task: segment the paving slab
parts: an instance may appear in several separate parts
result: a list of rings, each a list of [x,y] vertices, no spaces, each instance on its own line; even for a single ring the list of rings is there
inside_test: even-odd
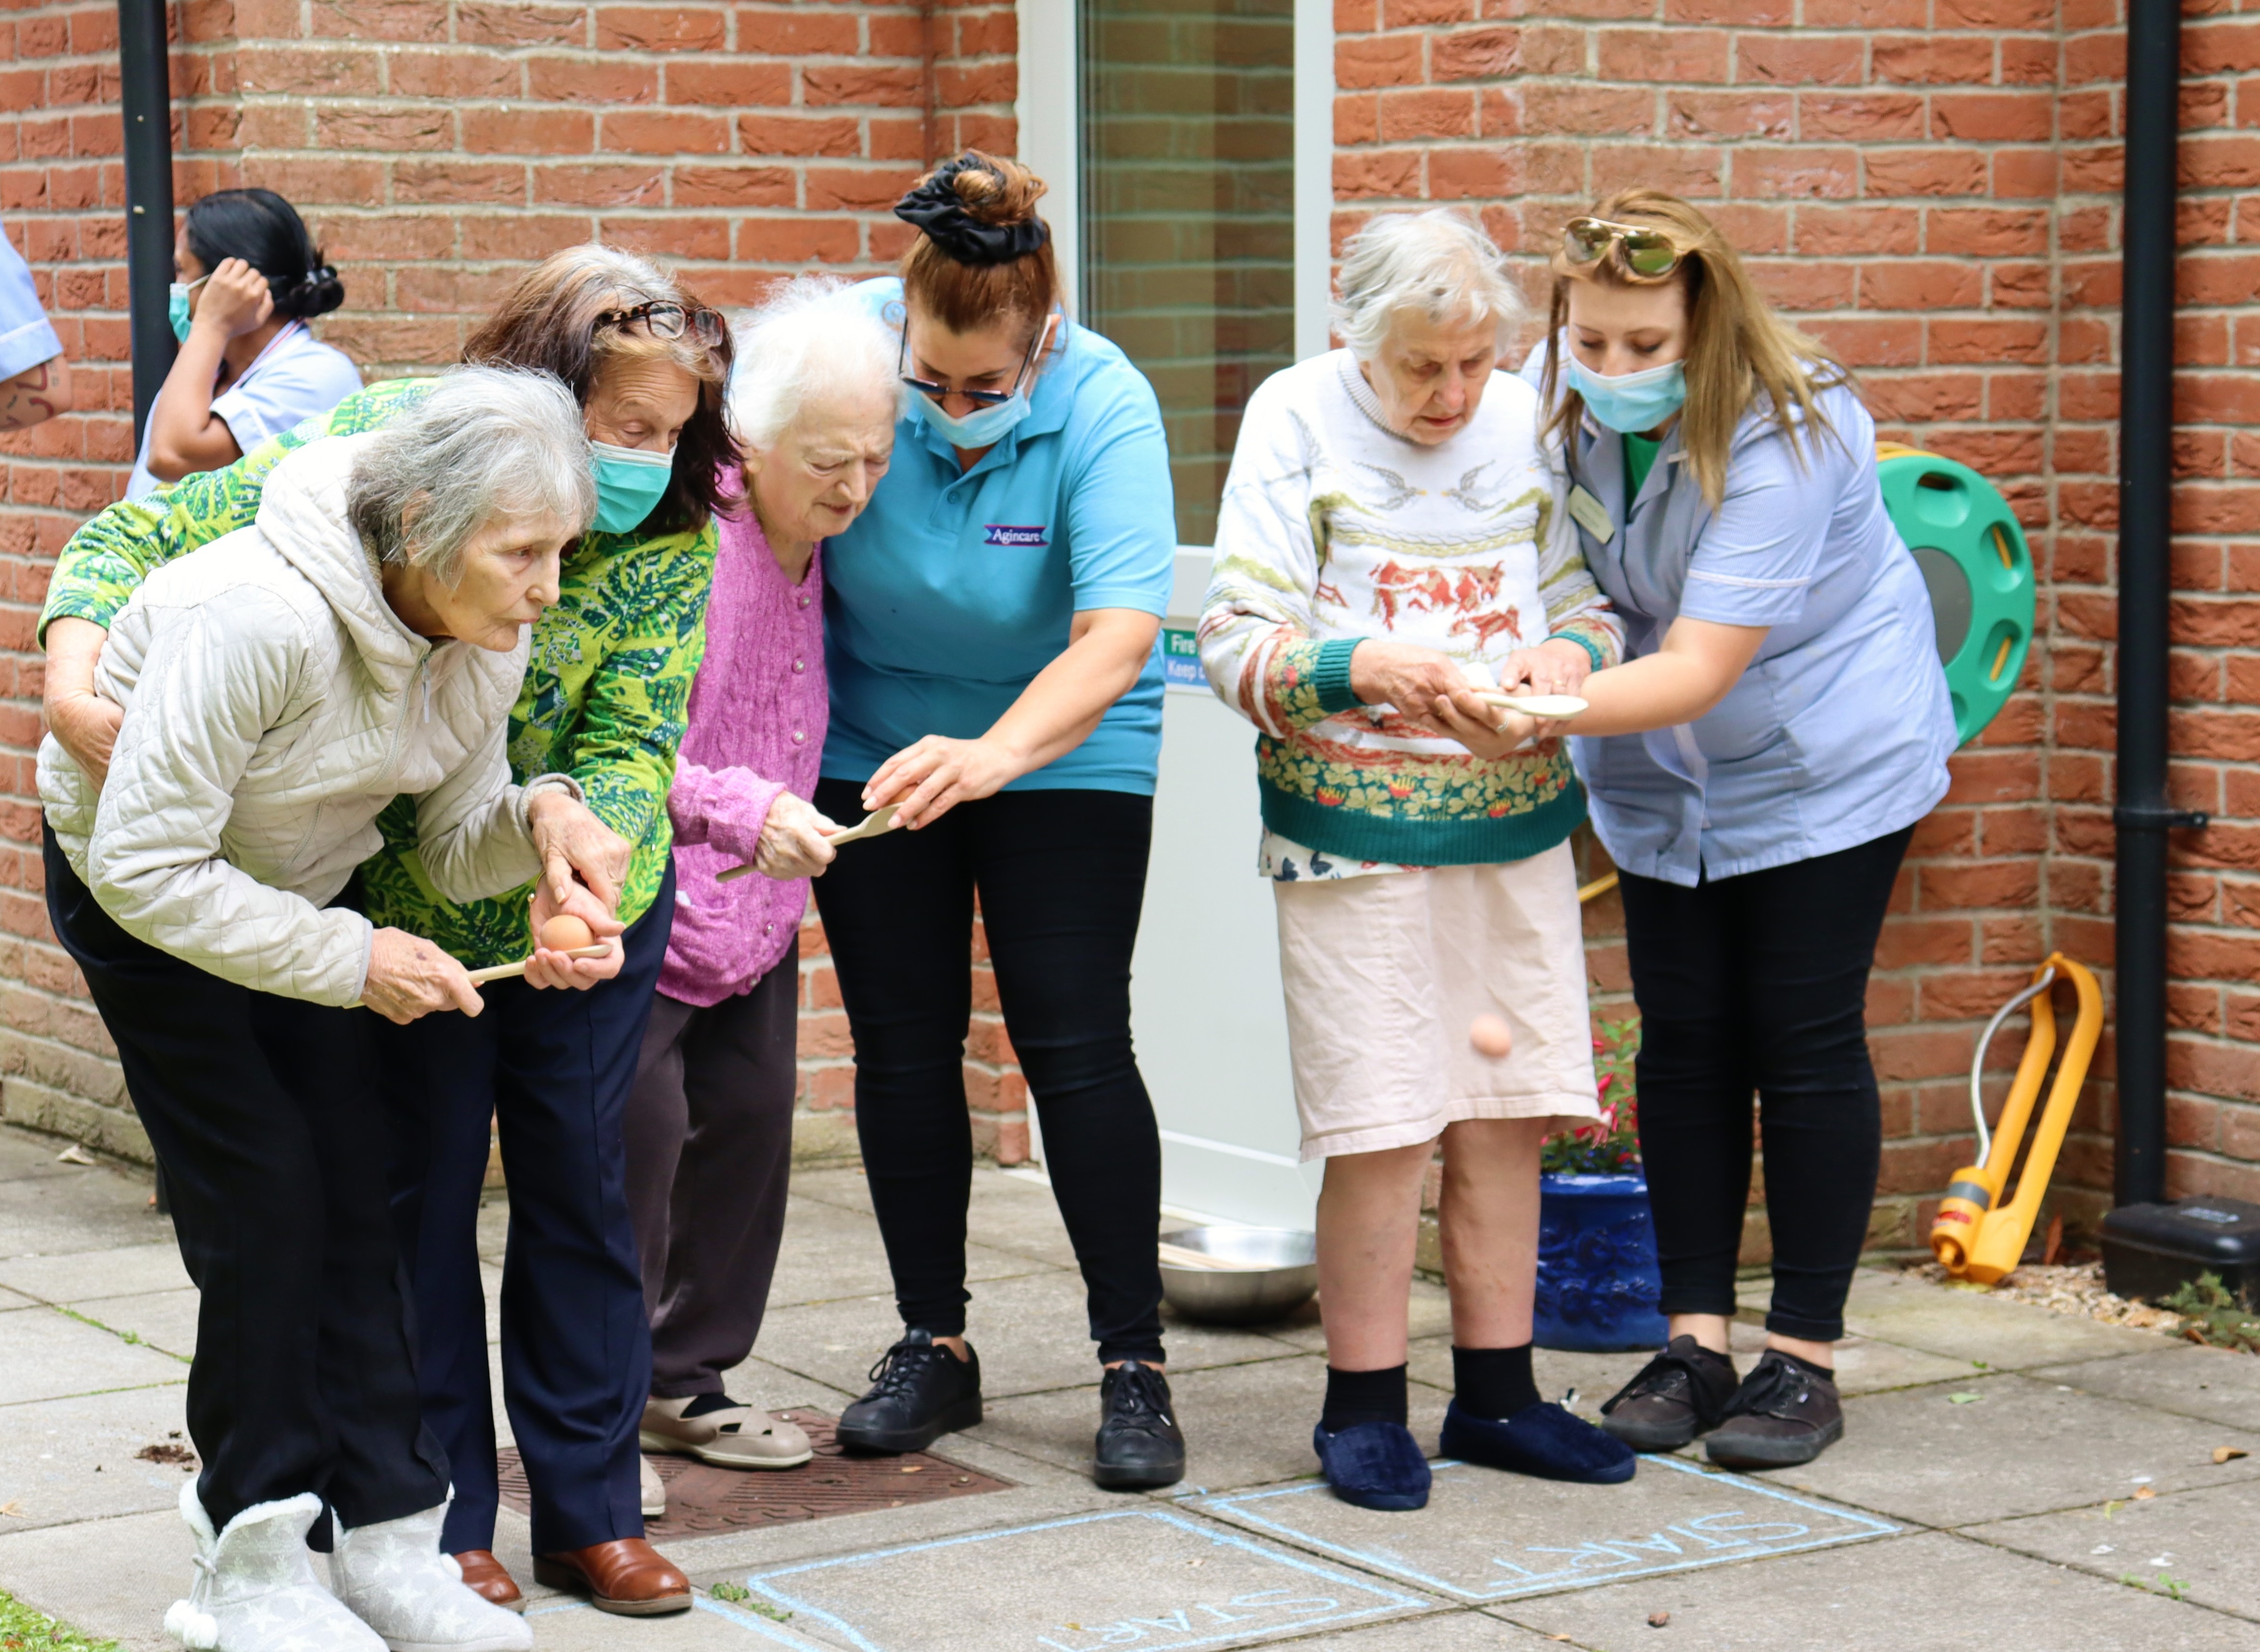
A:
[[[11,1510],[0,1530],[11,1533],[66,1522],[175,1507],[185,1471],[179,1466],[139,1460],[135,1454],[150,1446],[187,1446],[184,1384],[0,1406],[0,1505]]]
[[[1134,1645],[1143,1652],[1244,1646],[1420,1612],[1435,1604],[1423,1595],[1169,1509],[1147,1506],[1088,1514],[749,1573],[745,1581],[757,1599],[795,1614],[786,1626],[816,1646],[876,1652],[984,1652],[1001,1646],[1074,1652]]]
[[[984,1283],[973,1289],[967,1335],[981,1356],[984,1394],[997,1397],[1081,1385],[1091,1380],[1097,1369],[1094,1345],[1090,1341],[1084,1285],[1078,1275],[1053,1270]],[[767,1315],[761,1341],[763,1358],[837,1388],[861,1393],[872,1362],[899,1337],[902,1329],[890,1295],[789,1307]],[[1295,1356],[1300,1350],[1276,1338],[1227,1327],[1179,1326],[1168,1334],[1168,1362],[1172,1373],[1210,1366]]]
[[[1187,1477],[1176,1492],[1193,1487],[1218,1490],[1271,1484],[1318,1472],[1310,1439],[1324,1400],[1325,1365],[1321,1356],[1303,1357],[1170,1373],[1176,1414],[1187,1439]],[[968,1436],[1008,1448],[1078,1473],[1088,1473],[1098,1415],[1098,1385],[1003,1398],[988,1404],[983,1425]],[[1449,1395],[1417,1383],[1410,1387],[1410,1426],[1423,1443],[1434,1443]]]
[[[1976,1647],[2024,1652],[2250,1652],[2260,1644],[2260,1628],[2193,1605],[2144,1593],[1947,1534],[1926,1533],[1878,1541],[1850,1551],[1806,1554],[1517,1602],[1494,1610],[1503,1618],[1583,1647],[1665,1652],[1967,1652]],[[1669,1613],[1667,1633],[1653,1633],[1647,1622],[1655,1613]]]
[[[26,1176],[7,1183],[5,1193],[0,1195],[0,1258],[43,1257],[171,1241],[170,1219],[155,1216],[147,1205],[149,1184],[103,1167],[61,1167],[67,1174]]]
[[[0,1288],[0,1313],[30,1306],[38,1305],[37,1299],[4,1288]]]
[[[41,1177],[69,1176],[88,1167],[61,1163],[57,1156],[69,1146],[60,1139],[12,1126],[0,1125],[0,1183]]]
[[[769,1297],[770,1308],[892,1292],[892,1278],[874,1221],[868,1213],[812,1198],[789,1198],[783,1241]],[[968,1247],[968,1278],[983,1281],[1050,1269],[1056,1264],[979,1244]]]
[[[175,1509],[53,1526],[0,1535],[0,1584],[26,1604],[73,1626],[96,1640],[113,1639],[129,1652],[180,1652],[180,1644],[162,1631],[163,1616],[172,1602],[187,1595],[193,1580],[193,1540]]]
[[[2157,1350],[2164,1341],[2157,1332],[2107,1325],[1999,1298],[1980,1289],[1940,1286],[1911,1273],[1862,1269],[1856,1276],[1846,1311],[1847,1330],[1865,1338],[2006,1370]]]
[[[839,1389],[755,1355],[723,1372],[726,1391],[745,1403],[772,1412],[797,1405],[811,1405],[836,1414],[869,1388],[869,1382],[859,1381],[853,1390]]]
[[[2147,1354],[2035,1370],[2029,1375],[2151,1408],[2238,1427],[2260,1427],[2260,1357],[2235,1351],[2183,1343]]]
[[[1452,1599],[1484,1603],[1876,1538],[1899,1531],[1891,1521],[1671,1458],[1649,1458],[1633,1482],[1619,1486],[1577,1485],[1533,1479],[1463,1463],[1439,1462],[1427,1509],[1410,1513],[1368,1511],[1341,1502],[1321,1484],[1204,1498],[1195,1505],[1203,1512]]]
[[[2260,1621],[2260,1576],[2251,1559],[2260,1549],[2260,1496],[2255,1496],[2256,1469],[2235,1484],[2121,1505],[2106,1516],[2103,1509],[2086,1509],[1967,1528],[1962,1534],[2119,1582],[2128,1580],[2160,1593],[2181,1587],[2189,1600]]]
[[[2146,1485],[2156,1494],[2219,1484],[2244,1465],[2215,1466],[2209,1454],[2221,1443],[2260,1452],[2260,1434],[2156,1412],[2020,1375],[2006,1374],[1848,1400],[1845,1438],[1813,1463],[1768,1477],[1836,1500],[1930,1526],[1956,1527],[2124,1499]],[[1966,1403],[1955,1402],[1956,1393],[1977,1396]]]
[[[184,1361],[194,1357],[200,1294],[191,1288],[128,1296],[110,1297],[68,1305],[72,1312],[97,1323],[124,1338],[137,1339],[140,1343]]]
[[[190,1288],[192,1284],[181,1261],[177,1246],[169,1240],[62,1255],[11,1258],[0,1262],[0,1284],[45,1301],[75,1304],[106,1298]],[[0,1194],[0,1204],[10,1196]]]
[[[1305,1644],[1333,1652],[1555,1652],[1556,1644],[1547,1637],[1479,1612],[1459,1609],[1335,1633],[1322,1633]]]
[[[1075,1256],[1051,1190],[1041,1182],[989,1169],[976,1169],[973,1175],[968,1216],[969,1239],[975,1243],[1057,1267],[1074,1268]],[[858,1170],[843,1169],[795,1171],[791,1184],[795,1195],[868,1214],[872,1209],[867,1178]]]
[[[533,1632],[536,1652],[619,1652],[630,1636],[638,1652],[758,1652],[780,1647],[804,1648],[810,1644],[782,1626],[771,1624],[749,1613],[708,1598],[699,1598],[691,1611],[658,1618],[634,1620],[632,1630],[622,1627],[631,1620],[603,1613],[585,1604],[547,1602],[530,1606],[526,1615]]]
[[[0,1359],[0,1406],[82,1394],[185,1382],[188,1370],[182,1361],[152,1348],[128,1344],[111,1333],[82,1322],[53,1307],[39,1306],[13,1312],[4,1320],[5,1357]]]

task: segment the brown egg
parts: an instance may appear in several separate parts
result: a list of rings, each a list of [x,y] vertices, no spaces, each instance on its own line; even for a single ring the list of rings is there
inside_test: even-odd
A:
[[[1508,1055],[1513,1047],[1513,1034],[1507,1023],[1499,1016],[1486,1013],[1475,1018],[1469,1026],[1470,1043],[1478,1054],[1491,1060],[1500,1060]]]
[[[541,926],[538,943],[546,949],[569,951],[589,947],[594,944],[593,933],[587,923],[578,917],[566,912],[554,916]]]

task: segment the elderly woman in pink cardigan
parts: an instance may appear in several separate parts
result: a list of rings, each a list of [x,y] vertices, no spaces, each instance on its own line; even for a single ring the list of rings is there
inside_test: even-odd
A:
[[[828,720],[823,633],[822,541],[855,520],[888,465],[900,404],[894,340],[876,321],[833,301],[843,282],[808,276],[786,283],[740,324],[728,402],[744,451],[744,510],[722,518],[704,661],[695,680],[670,801],[678,890],[673,931],[626,1121],[629,1193],[653,1333],[653,1375],[640,1444],[731,1468],[790,1469],[812,1457],[804,1432],[728,1396],[722,1374],[747,1357],[758,1333],[784,1222],[796,1082],[797,933],[813,877],[833,859],[828,821],[810,804]],[[721,882],[719,874],[748,862],[762,875]],[[647,1468],[646,1513],[664,1510]]]

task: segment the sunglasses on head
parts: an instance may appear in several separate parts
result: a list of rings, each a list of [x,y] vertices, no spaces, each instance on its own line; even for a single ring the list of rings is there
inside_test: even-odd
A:
[[[1572,266],[1593,265],[1614,248],[1619,266],[1628,277],[1641,281],[1659,281],[1674,274],[1686,254],[1670,232],[1650,226],[1625,224],[1589,217],[1570,219],[1564,231],[1563,250],[1564,260]]]
[[[1046,337],[1048,326],[1039,326],[1010,388],[1003,390],[983,390],[955,388],[917,377],[907,370],[907,327],[898,351],[898,377],[905,385],[938,402],[951,395],[962,396],[977,408],[993,407],[1011,401],[1027,375]]]
[[[609,327],[626,328],[640,324],[651,336],[666,341],[683,338],[686,333],[695,333],[699,342],[709,347],[719,343],[723,325],[719,312],[701,307],[693,310],[674,301],[654,301],[623,309],[610,309],[598,312],[594,325],[598,332]]]

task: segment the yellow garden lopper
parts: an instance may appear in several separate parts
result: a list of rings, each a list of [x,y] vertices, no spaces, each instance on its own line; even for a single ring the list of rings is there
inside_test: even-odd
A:
[[[1938,1211],[1929,1238],[1934,1253],[1950,1274],[1992,1285],[2017,1266],[2035,1222],[2100,1033],[2103,1014],[2099,987],[2091,971],[2060,954],[2052,954],[2035,972],[2033,981],[1992,1019],[1978,1047],[1970,1075],[1970,1100],[1981,1164],[1956,1171]],[[1982,1103],[1980,1081],[1987,1047],[2007,1018],[2028,1002],[2032,1007],[2032,1033],[2003,1108],[1999,1130],[1989,1132]],[[2000,1203],[2056,1042],[2055,1015],[2049,990],[2060,977],[2073,983],[2078,1013],[2032,1142],[2013,1200]]]

